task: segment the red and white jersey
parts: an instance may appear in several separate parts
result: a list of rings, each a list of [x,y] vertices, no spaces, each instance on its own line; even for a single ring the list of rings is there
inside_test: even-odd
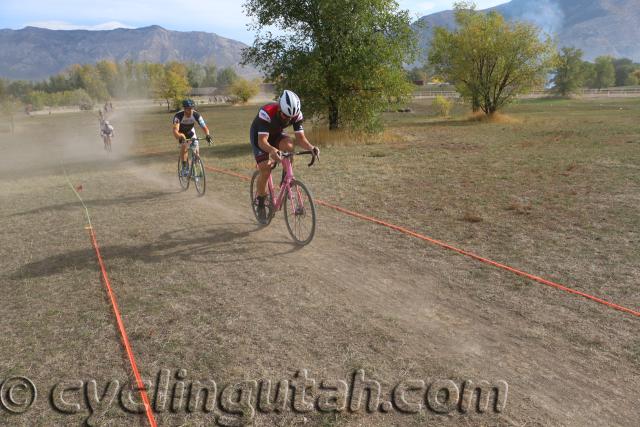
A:
[[[262,134],[267,134],[271,137],[274,137],[283,133],[284,129],[292,125],[295,133],[304,132],[303,125],[302,125],[304,118],[302,112],[286,121],[282,119],[280,112],[280,108],[279,104],[274,102],[266,105],[261,108],[253,122],[251,129],[259,135]]]

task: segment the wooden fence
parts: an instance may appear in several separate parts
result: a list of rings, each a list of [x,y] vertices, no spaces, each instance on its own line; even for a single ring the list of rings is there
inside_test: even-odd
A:
[[[635,97],[640,97],[640,87],[634,87],[632,88],[617,88],[595,89],[582,89],[575,94],[576,96],[588,98],[601,98],[605,97],[610,98]],[[447,98],[457,99],[461,96],[456,91],[446,90],[422,90],[414,92],[413,99],[432,99],[438,96],[443,96]],[[545,90],[537,90],[526,94],[520,95],[519,98],[523,99],[540,98],[548,97],[556,95],[553,92]]]

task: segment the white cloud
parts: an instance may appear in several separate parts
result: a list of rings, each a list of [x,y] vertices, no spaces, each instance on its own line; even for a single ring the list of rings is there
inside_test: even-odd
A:
[[[134,27],[115,21],[111,21],[95,25],[79,25],[61,21],[36,21],[27,23],[26,26],[30,26],[55,30],[91,30],[95,31],[102,30],[111,30],[119,28],[132,28]]]
[[[436,4],[432,2],[422,2],[424,3],[419,3],[417,6],[420,11],[428,11],[433,10],[436,6]]]
[[[170,30],[187,31],[200,31],[213,32],[228,37],[249,41],[253,40],[253,34],[244,27],[250,20],[244,14],[243,1],[216,0],[194,1],[156,0],[92,0],[89,8],[85,0],[68,0],[56,2],[49,0],[22,0],[16,1],[0,0],[0,28],[22,28],[26,25],[37,25],[60,29],[80,28],[95,29],[108,28],[101,26],[106,21],[118,22],[119,26],[139,28],[151,25],[159,25]]]
[[[87,7],[87,0],[69,0],[54,2],[50,0],[0,0],[0,28],[22,28],[26,25],[57,29],[79,29],[104,30],[118,27],[131,28],[143,27],[156,24],[170,30],[215,32],[220,35],[251,43],[255,35],[247,25],[252,20],[244,15],[243,0],[203,0],[177,2],[173,0],[91,0],[91,7]],[[412,19],[451,8],[455,0],[398,0],[401,8],[410,11]],[[479,8],[484,8],[507,2],[509,0],[475,0]]]

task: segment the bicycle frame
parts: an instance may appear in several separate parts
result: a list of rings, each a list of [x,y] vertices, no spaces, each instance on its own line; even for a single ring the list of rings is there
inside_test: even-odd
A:
[[[308,166],[312,166],[318,157],[311,151],[283,153],[280,161],[283,168],[279,191],[276,195],[272,171],[276,168],[277,163],[271,165],[268,178],[266,183],[269,194],[269,202],[265,207],[266,212],[261,210],[257,190],[258,183],[262,170],[256,170],[253,174],[250,185],[251,205],[255,216],[259,223],[266,226],[270,223],[277,211],[284,209],[284,218],[289,232],[296,244],[305,245],[312,240],[316,225],[316,211],[312,196],[307,187],[294,177],[292,157],[298,155],[312,154],[313,156]]]
[[[280,186],[278,195],[273,203],[274,203],[274,210],[278,211],[282,208],[284,201],[284,197],[290,187],[291,183],[295,178],[293,174],[293,168],[289,157],[284,157],[281,161],[283,168],[285,172],[285,176],[283,181]],[[275,194],[272,174],[270,174],[268,181],[268,187],[270,194],[274,195]]]
[[[206,186],[205,179],[204,165],[202,163],[201,156],[196,151],[190,142],[186,147],[184,154],[182,150],[185,145],[181,145],[181,152],[179,157],[178,170],[178,176],[182,189],[187,191],[190,181],[194,181],[199,195],[204,195]],[[184,169],[184,164],[183,155],[186,156],[190,168],[186,174],[183,173]],[[200,139],[194,138],[192,140],[198,140]],[[196,167],[198,168],[196,172]]]
[[[199,158],[199,153],[196,153],[196,149],[195,151],[191,144],[190,142],[187,148],[187,152],[188,158],[190,158],[193,160],[192,161]],[[195,138],[191,139],[189,139],[187,140],[194,141],[200,141],[200,138]]]
[[[191,159],[192,165],[199,157],[199,156],[194,149],[190,146],[188,148],[188,155]]]

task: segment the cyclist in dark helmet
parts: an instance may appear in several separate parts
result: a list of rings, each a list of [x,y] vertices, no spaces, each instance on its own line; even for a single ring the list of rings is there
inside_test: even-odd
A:
[[[182,175],[187,176],[189,172],[188,161],[188,148],[191,147],[199,156],[199,146],[195,129],[196,122],[205,132],[207,142],[211,145],[212,139],[209,129],[200,113],[195,110],[195,102],[190,99],[185,99],[182,103],[183,110],[176,113],[173,119],[173,135],[178,141],[181,150],[182,166]]]

